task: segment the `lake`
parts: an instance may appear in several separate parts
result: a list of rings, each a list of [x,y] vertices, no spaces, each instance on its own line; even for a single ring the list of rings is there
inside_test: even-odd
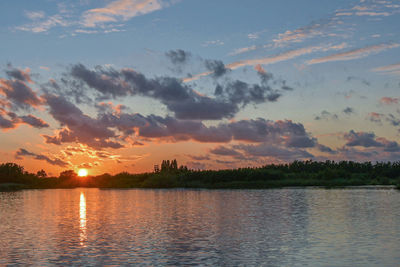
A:
[[[400,266],[400,191],[389,189],[285,189],[263,190],[138,190],[106,190],[79,188],[75,189],[31,190],[0,193],[0,265],[15,264],[44,266],[53,265],[132,265],[175,266],[179,265],[236,266]]]

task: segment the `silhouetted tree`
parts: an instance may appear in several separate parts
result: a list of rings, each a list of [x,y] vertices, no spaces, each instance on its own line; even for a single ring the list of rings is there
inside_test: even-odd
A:
[[[178,164],[176,159],[171,160],[173,161],[167,160],[163,160],[161,164],[161,172],[174,172],[178,171]]]
[[[43,170],[38,171],[36,175],[38,176],[36,177],[43,178],[47,177],[47,173],[42,169]]]
[[[77,177],[77,174],[72,170],[68,170],[61,172],[59,176],[60,179],[69,179]]]
[[[5,163],[0,165],[0,182],[20,182],[24,175],[24,168],[21,166],[15,163]]]

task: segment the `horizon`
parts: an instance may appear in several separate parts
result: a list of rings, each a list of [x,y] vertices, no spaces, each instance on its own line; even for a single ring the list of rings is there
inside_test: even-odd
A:
[[[0,129],[1,163],[15,162],[34,174],[43,168],[52,177],[64,170],[88,169],[90,175],[152,172],[155,164],[160,164],[163,159],[174,159],[191,169],[233,169],[243,167],[258,167],[273,163],[289,163],[296,160],[400,161],[400,95],[400,38],[397,26],[400,22],[400,1],[348,1],[308,1],[306,5],[294,0],[278,1],[207,1],[173,0],[36,1],[0,2],[2,46],[0,57]]]

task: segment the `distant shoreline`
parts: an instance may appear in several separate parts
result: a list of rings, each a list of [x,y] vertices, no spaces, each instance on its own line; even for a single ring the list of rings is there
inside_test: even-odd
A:
[[[183,166],[178,167],[177,162],[173,161],[163,161],[159,170],[151,173],[132,174],[124,172],[115,175],[105,174],[94,176],[80,177],[72,170],[62,172],[59,177],[47,177],[43,170],[35,174],[24,172],[23,167],[13,163],[0,164],[0,191],[8,191],[24,189],[78,188],[76,187],[101,188],[180,188],[223,189],[258,189],[304,187],[341,188],[372,188],[389,186],[400,189],[400,162],[387,162],[381,163],[342,161],[338,162],[328,161],[323,162],[307,161],[297,161],[287,164],[271,164],[256,168],[244,168],[220,170],[191,170]]]
[[[343,189],[356,190],[360,189],[367,190],[400,190],[396,185],[347,185],[343,186],[339,185],[335,186],[321,186],[317,185],[303,186],[294,186],[272,187],[262,187],[258,188],[250,187],[248,188],[244,187],[240,188],[236,187],[220,187],[216,188],[206,187],[148,187],[87,187],[83,186],[71,187],[51,187],[53,188],[45,187],[41,188],[37,187],[32,187],[28,185],[20,184],[0,184],[0,192],[12,192],[26,190],[68,189],[87,188],[97,189],[104,190],[125,190],[134,189],[170,189],[193,190],[257,190],[262,190],[285,189],[328,189],[326,190],[335,189]]]

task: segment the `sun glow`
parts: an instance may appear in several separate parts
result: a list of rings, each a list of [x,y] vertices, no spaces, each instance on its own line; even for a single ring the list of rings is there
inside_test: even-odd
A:
[[[78,176],[80,177],[84,177],[88,175],[88,170],[86,169],[79,169],[78,172]]]

